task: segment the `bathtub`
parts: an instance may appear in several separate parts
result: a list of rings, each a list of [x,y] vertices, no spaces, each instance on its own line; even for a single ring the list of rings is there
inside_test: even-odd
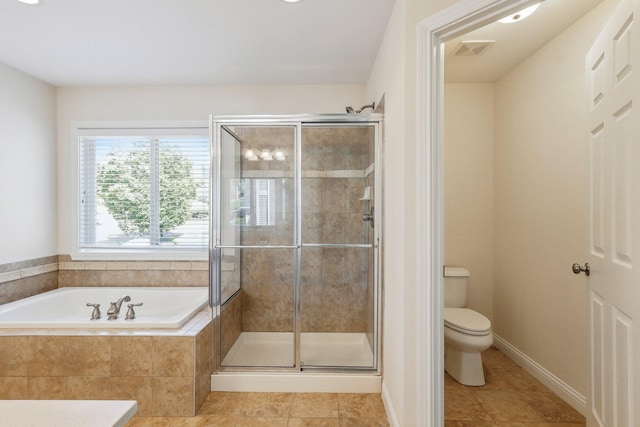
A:
[[[65,287],[9,303],[0,306],[0,328],[87,328],[91,329],[128,328],[179,328],[205,306],[208,302],[208,288],[202,287]],[[118,320],[107,320],[107,312],[111,302],[117,301],[123,295],[131,296],[131,301],[122,303]],[[124,320],[129,304],[137,304],[142,302],[143,306],[135,307],[136,318],[132,320]],[[92,308],[87,303],[100,303],[101,319],[91,320]]]

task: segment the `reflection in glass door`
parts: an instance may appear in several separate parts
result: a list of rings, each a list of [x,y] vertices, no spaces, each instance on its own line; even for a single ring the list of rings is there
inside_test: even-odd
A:
[[[218,168],[214,186],[215,196],[212,259],[212,291],[219,328],[220,369],[340,369],[369,371],[378,369],[379,296],[378,263],[380,213],[374,207],[379,197],[379,168],[378,163],[379,115],[337,115],[333,116],[290,116],[274,118],[225,116],[213,119],[215,164]]]

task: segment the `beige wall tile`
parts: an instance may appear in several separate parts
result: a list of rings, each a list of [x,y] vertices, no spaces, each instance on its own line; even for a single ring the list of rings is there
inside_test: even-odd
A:
[[[153,403],[153,391],[152,393],[153,384],[150,377],[128,377],[112,377],[106,378],[103,387],[109,392],[109,399],[124,400],[136,400],[138,403],[138,410],[137,414],[141,416],[151,416]]]
[[[67,375],[68,355],[65,345],[67,337],[47,336],[29,336],[29,341],[31,349],[28,367],[28,377],[64,376]]]
[[[110,337],[111,347],[111,363],[110,372],[111,376],[152,376],[152,351],[153,341],[152,337],[121,337]]]
[[[109,377],[91,376],[72,376],[67,378],[67,390],[68,398],[72,399],[91,400],[96,400],[113,399],[112,391],[109,386]]]
[[[28,380],[26,376],[18,377],[14,376],[12,377],[0,377],[0,399],[12,400],[16,399],[21,400],[28,400]]]
[[[68,377],[51,377],[40,376],[36,377],[28,377],[27,391],[28,399],[43,400],[64,400],[73,398],[69,395],[68,388]]]
[[[10,336],[0,337],[0,377],[13,377],[26,376],[28,371],[28,366],[30,358],[30,346],[28,337],[24,336],[11,337]]]
[[[152,337],[152,354],[151,358],[152,362],[152,375],[158,377],[162,376],[183,377],[189,376],[193,377],[194,373],[194,340],[190,337]]]
[[[62,363],[65,367],[65,375],[70,376],[109,376],[111,365],[111,342],[110,337],[103,336],[85,337],[63,337],[63,344],[66,350],[66,357]]]
[[[196,347],[196,352],[195,385],[195,400],[194,404],[196,410],[201,406],[211,391],[211,375],[213,371],[213,323],[211,320],[208,325],[197,334],[195,339]]]
[[[35,295],[57,288],[58,278],[58,272],[56,271],[42,274],[8,282],[0,283],[0,305],[22,299],[29,296]]]
[[[151,377],[152,387],[152,399],[151,412],[153,416],[194,416],[195,414],[193,389],[194,383],[193,377]]]

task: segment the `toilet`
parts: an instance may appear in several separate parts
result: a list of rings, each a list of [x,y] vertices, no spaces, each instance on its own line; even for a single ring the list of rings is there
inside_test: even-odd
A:
[[[485,382],[481,356],[481,352],[489,348],[493,342],[490,320],[483,315],[466,307],[466,301],[469,271],[459,267],[444,267],[444,297],[445,301],[444,314],[445,369],[459,383],[470,386],[483,386]]]

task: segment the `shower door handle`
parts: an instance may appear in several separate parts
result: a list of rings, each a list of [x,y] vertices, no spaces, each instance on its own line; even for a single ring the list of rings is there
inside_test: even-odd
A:
[[[371,207],[370,209],[370,213],[364,213],[362,216],[362,220],[366,222],[370,222],[373,229],[374,225],[374,207]]]

